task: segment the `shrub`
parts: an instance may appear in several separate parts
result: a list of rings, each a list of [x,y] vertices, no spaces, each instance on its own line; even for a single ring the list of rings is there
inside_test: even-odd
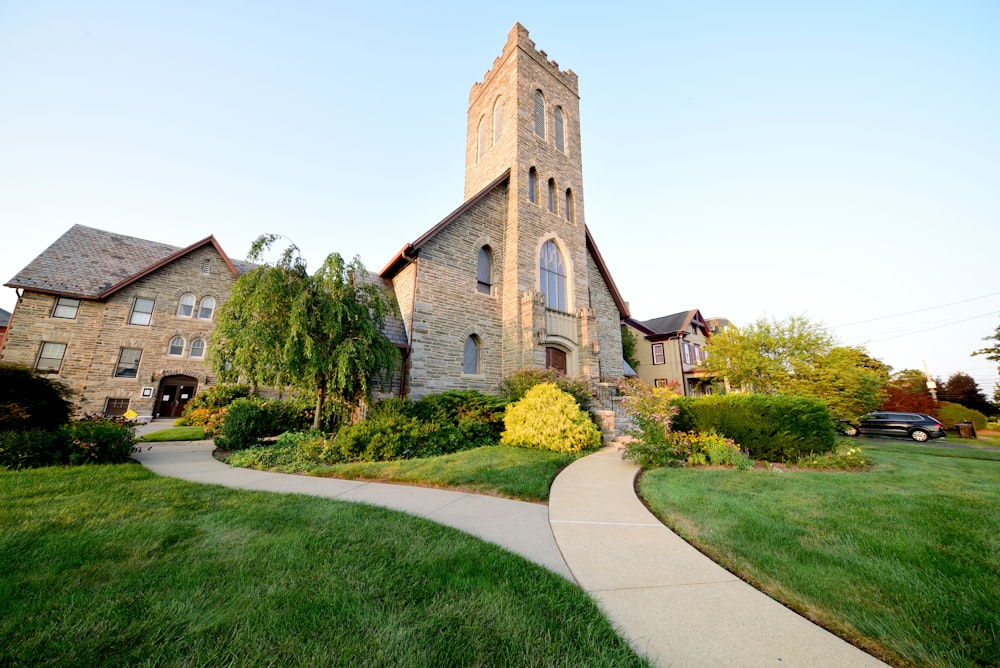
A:
[[[942,422],[943,426],[949,429],[953,428],[957,423],[964,422],[972,422],[974,426],[977,430],[981,430],[986,429],[987,422],[987,418],[982,412],[955,403],[941,402],[938,412],[936,417]]]
[[[635,427],[625,432],[642,444],[636,448],[645,446],[658,450],[667,444],[673,420],[679,409],[672,404],[678,395],[672,388],[654,387],[636,378],[622,380],[620,389],[624,396],[623,407],[635,423]]]
[[[68,442],[66,433],[61,430],[32,429],[23,431],[6,430],[0,432],[0,468],[15,470],[62,464],[68,460],[67,446]]]
[[[751,458],[769,461],[796,461],[799,457],[812,453],[820,454],[832,450],[835,439],[834,423],[826,404],[818,399],[802,397],[740,394],[695,397],[680,397],[673,402],[679,409],[672,426],[679,431],[715,432],[732,439],[743,447]]]
[[[510,403],[516,402],[523,398],[530,389],[542,383],[550,383],[555,385],[561,390],[571,395],[583,411],[590,412],[592,403],[592,394],[590,388],[585,380],[570,378],[555,369],[546,369],[532,368],[515,372],[505,378],[501,384],[501,392],[504,398]]]
[[[799,458],[797,465],[803,468],[827,470],[831,469],[842,470],[862,470],[871,467],[871,460],[866,457],[861,448],[840,444],[831,452],[819,454],[810,454]]]
[[[503,418],[506,402],[503,398],[483,394],[474,390],[453,390],[438,394],[427,395],[413,404],[409,413],[424,423],[432,423],[442,426],[452,425],[457,428],[466,442],[465,447],[472,448],[497,444],[503,431]]]
[[[252,389],[249,385],[229,383],[222,383],[209,388],[199,393],[187,403],[184,412],[185,417],[189,412],[199,409],[214,409],[225,408],[237,399],[251,397]]]
[[[99,464],[114,463],[125,463],[135,451],[135,441],[134,424],[124,418],[116,418],[93,415],[72,422],[67,429],[70,442],[68,463],[73,464],[95,463]]]
[[[39,374],[33,370],[19,365],[0,363],[0,431],[13,430],[23,431],[40,429],[53,430],[68,422],[72,410],[71,391],[63,384]]]
[[[373,408],[366,419],[356,424],[343,427],[337,435],[335,444],[343,459],[353,461],[378,461],[435,456],[461,450],[465,444],[462,434],[454,425],[431,422],[423,422],[411,414],[413,408],[411,403],[403,399],[390,399],[378,403]]]
[[[186,410],[183,416],[174,421],[175,426],[197,426],[202,427],[205,433],[206,437],[211,438],[220,432],[228,410],[225,406],[221,408],[198,408],[191,411]]]
[[[578,452],[585,449],[598,447],[601,442],[601,434],[599,429],[571,395],[551,383],[542,383],[529,389],[519,401],[507,407],[504,419],[505,429],[501,439],[503,445],[544,449],[560,452]]]
[[[259,403],[247,398],[240,398],[231,403],[227,411],[220,435],[216,437],[216,444],[227,449],[237,450],[258,445],[261,438],[269,434],[272,430],[272,421],[266,410]]]

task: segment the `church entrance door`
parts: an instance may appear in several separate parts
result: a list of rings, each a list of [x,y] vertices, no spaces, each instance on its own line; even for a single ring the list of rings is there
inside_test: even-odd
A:
[[[557,348],[551,347],[546,347],[546,368],[555,369],[566,375],[567,369],[567,356],[565,352]]]
[[[157,407],[155,412],[157,417],[166,418],[173,418],[180,417],[188,401],[196,394],[198,383],[196,378],[184,375],[165,376],[161,381],[158,396]]]

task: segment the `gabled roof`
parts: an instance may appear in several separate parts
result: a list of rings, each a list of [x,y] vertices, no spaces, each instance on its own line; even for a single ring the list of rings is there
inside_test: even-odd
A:
[[[482,200],[496,188],[507,183],[510,176],[509,167],[504,173],[426,232],[413,242],[405,245],[379,273],[382,278],[391,279],[416,256],[420,248],[455,220]]]
[[[4,327],[8,326],[12,314],[4,309],[0,308],[0,327]]]
[[[645,321],[640,321],[630,318],[626,318],[625,322],[641,332],[648,338],[667,338],[681,334],[689,328],[692,324],[701,329],[706,337],[710,338],[711,334],[699,310],[696,309],[677,313]]]
[[[496,188],[509,182],[510,169],[506,169],[504,173],[422,235],[415,241],[404,246],[379,273],[382,278],[390,280],[417,256],[421,247],[443,230],[451,223],[478,203]],[[597,266],[599,271],[605,282],[619,311],[621,317],[627,317],[629,313],[628,306],[621,295],[588,228],[585,225],[586,245]]]
[[[19,288],[45,293],[84,299],[102,300],[169,263],[203,246],[213,245],[235,277],[248,271],[255,266],[246,262],[233,263],[212,235],[184,248],[109,232],[80,225],[74,225],[7,283],[6,287]]]

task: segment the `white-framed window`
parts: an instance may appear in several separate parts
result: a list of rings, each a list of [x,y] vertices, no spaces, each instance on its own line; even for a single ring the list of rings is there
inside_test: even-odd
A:
[[[179,301],[176,315],[179,317],[191,317],[193,314],[196,298],[194,294],[190,293],[183,294]]]
[[[203,358],[205,353],[205,340],[197,338],[192,340],[189,351],[189,357],[194,358]]]
[[[474,334],[467,337],[464,347],[463,366],[463,374],[475,375],[480,373],[480,342],[478,337]]]
[[[115,371],[114,376],[118,378],[133,378],[137,377],[137,372],[141,358],[142,350],[133,348],[121,348]]]
[[[67,345],[64,343],[46,342],[42,342],[35,365],[35,369],[40,372],[59,373],[64,358]]]
[[[664,347],[663,343],[652,343],[652,360],[654,365],[660,365],[665,363]]]
[[[72,319],[76,319],[81,301],[81,300],[64,297],[57,297],[55,301],[51,316],[55,318]]]
[[[175,336],[170,341],[168,347],[168,355],[173,356],[179,356],[183,355],[185,344],[184,339],[180,336]]]
[[[541,90],[536,90],[534,94],[534,131],[536,135],[543,139],[545,138],[545,100]]]
[[[691,344],[684,342],[682,344],[682,355],[684,364],[692,364]]]
[[[561,152],[565,152],[564,127],[564,117],[561,107],[557,106],[554,111],[554,127],[556,148]]]
[[[130,399],[126,398],[117,398],[107,397],[104,412],[104,416],[109,417],[116,417],[123,416],[129,407]]]
[[[545,297],[545,304],[548,308],[565,312],[567,308],[567,276],[564,259],[560,250],[553,240],[547,240],[541,248],[539,265],[540,275],[540,291]]]
[[[493,145],[496,145],[502,137],[503,129],[503,98],[498,98],[494,104],[493,113]]]
[[[155,303],[155,300],[144,298],[136,298],[133,303],[129,318],[128,323],[132,325],[149,326]]]
[[[484,294],[491,294],[492,284],[493,260],[489,247],[483,246],[478,250],[477,267],[477,292]]]
[[[215,307],[215,302],[214,298],[206,296],[201,300],[198,311],[198,319],[211,320],[213,316]]]

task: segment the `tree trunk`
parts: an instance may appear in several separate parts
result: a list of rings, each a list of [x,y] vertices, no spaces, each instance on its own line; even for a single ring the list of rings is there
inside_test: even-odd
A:
[[[322,414],[325,398],[325,391],[326,383],[325,379],[320,379],[318,385],[316,406],[313,424],[313,429],[320,430],[322,421]]]

